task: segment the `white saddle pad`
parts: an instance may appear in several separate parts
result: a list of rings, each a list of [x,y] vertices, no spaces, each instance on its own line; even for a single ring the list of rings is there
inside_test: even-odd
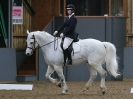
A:
[[[73,43],[74,54],[75,53],[79,53],[80,51],[80,43],[78,42],[77,42]]]

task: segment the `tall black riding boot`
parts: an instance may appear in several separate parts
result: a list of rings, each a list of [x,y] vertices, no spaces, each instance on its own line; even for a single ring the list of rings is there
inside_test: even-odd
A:
[[[68,58],[67,63],[68,65],[72,65],[72,63],[71,52],[72,52],[71,49],[67,49],[67,56]]]
[[[64,56],[64,66],[65,66],[67,58],[68,58],[68,55],[67,50],[63,50]]]

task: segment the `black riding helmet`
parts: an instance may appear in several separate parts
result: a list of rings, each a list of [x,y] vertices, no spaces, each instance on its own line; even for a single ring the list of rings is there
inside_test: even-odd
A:
[[[72,4],[68,4],[66,8],[67,9],[69,9],[73,11],[74,13],[75,9],[75,6]]]

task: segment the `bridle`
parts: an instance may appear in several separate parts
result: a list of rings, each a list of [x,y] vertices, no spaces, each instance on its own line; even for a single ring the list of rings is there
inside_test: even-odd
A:
[[[36,49],[35,48],[35,44],[36,40],[35,41],[35,36],[33,34],[32,38],[29,39],[33,39],[33,47],[28,47],[30,46],[26,47],[32,50]]]
[[[52,41],[43,45],[39,45],[39,44],[35,39],[34,33],[32,37],[32,38],[29,39],[33,39],[33,47],[28,47],[30,46],[26,47],[32,50],[36,49],[35,44],[36,42],[38,45],[37,49],[41,48],[50,44],[54,42],[54,50],[58,49],[56,47],[55,49],[55,44],[57,40],[57,45],[58,45],[58,38],[56,38],[55,36],[54,41]],[[57,47],[58,47],[58,46],[57,46]]]

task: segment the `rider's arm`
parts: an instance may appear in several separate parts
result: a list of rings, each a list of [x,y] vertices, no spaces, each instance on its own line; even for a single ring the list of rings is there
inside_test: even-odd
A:
[[[54,32],[54,36],[55,35],[59,34],[60,35],[62,30],[66,27],[66,24],[68,20],[66,19],[63,25],[58,29]]]

